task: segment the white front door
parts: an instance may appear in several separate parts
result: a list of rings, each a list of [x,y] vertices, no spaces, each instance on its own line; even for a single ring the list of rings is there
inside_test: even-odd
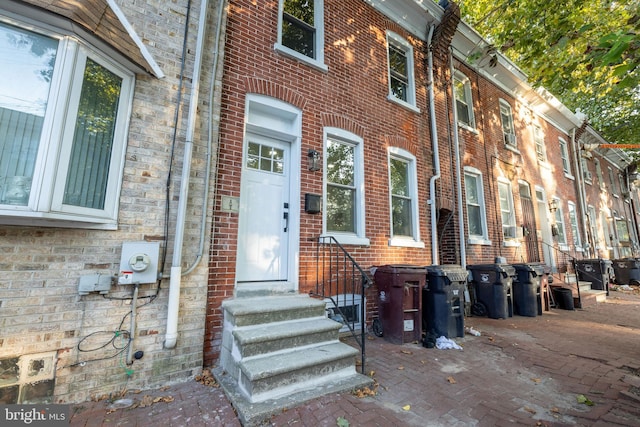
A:
[[[542,250],[545,264],[549,266],[554,273],[556,270],[556,262],[554,254],[554,242],[551,228],[551,224],[548,211],[546,195],[543,189],[536,187],[536,195],[538,210],[538,215],[540,226],[540,236],[542,243]]]
[[[237,292],[284,291],[291,290],[291,281],[289,276],[290,222],[290,188],[291,168],[290,143],[280,140],[247,133],[245,148],[240,202],[236,276]]]

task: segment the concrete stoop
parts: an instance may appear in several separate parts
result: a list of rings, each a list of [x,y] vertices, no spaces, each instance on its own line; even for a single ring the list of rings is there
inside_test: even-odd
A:
[[[328,393],[354,390],[372,384],[371,379],[356,372],[355,363],[359,350],[339,341],[339,331],[342,324],[327,318],[324,302],[305,295],[290,294],[279,296],[267,296],[231,299],[223,302],[224,320],[220,366],[214,370],[214,374],[237,411],[240,420],[245,426],[257,425],[274,413]]]
[[[591,289],[591,282],[581,280],[577,282],[580,289],[580,299],[578,299],[578,292],[576,288],[576,274],[566,274],[565,281],[573,291],[573,299],[575,307],[579,308],[583,308],[592,306],[607,300],[607,291],[596,289]]]

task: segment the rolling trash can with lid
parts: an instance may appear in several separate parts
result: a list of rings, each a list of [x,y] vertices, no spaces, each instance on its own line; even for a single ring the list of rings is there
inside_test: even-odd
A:
[[[591,289],[598,290],[606,290],[608,295],[609,286],[608,286],[614,275],[614,271],[611,260],[605,259],[584,259],[582,260],[577,260],[575,263],[579,281],[591,282]]]
[[[427,277],[424,266],[400,265],[387,265],[375,268],[374,278],[378,290],[379,320],[383,337],[388,341],[395,344],[401,344],[420,341],[422,332],[422,291]]]
[[[435,265],[426,267],[427,280],[423,292],[423,327],[426,340],[433,339],[443,336],[447,338],[464,337],[464,294],[468,275],[468,271],[459,265]]]
[[[615,277],[615,283],[619,285],[640,285],[640,260],[633,258],[623,258],[621,259],[613,260],[613,266]]]
[[[514,310],[514,314],[522,316],[534,317],[537,315],[542,315],[541,286],[541,282],[545,273],[543,264],[524,264],[511,264],[515,269],[515,276],[513,280],[512,286]]]
[[[476,316],[487,316],[490,318],[496,319],[512,317],[513,313],[512,288],[513,277],[515,276],[515,268],[508,264],[486,264],[468,265],[467,268],[470,272],[470,279],[473,289],[474,299],[472,304],[471,313]]]

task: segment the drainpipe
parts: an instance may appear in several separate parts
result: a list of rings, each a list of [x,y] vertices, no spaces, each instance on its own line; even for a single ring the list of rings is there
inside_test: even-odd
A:
[[[453,128],[454,150],[456,169],[455,167],[456,179],[457,202],[458,210],[459,238],[460,252],[460,261],[461,267],[466,269],[466,249],[465,234],[464,213],[462,195],[462,185],[461,162],[459,143],[458,120],[457,109],[455,108],[455,97],[453,83],[453,77],[455,72],[453,62],[453,58],[452,47],[449,50],[449,57],[451,82],[452,98],[454,102],[452,106],[453,118]]]
[[[571,132],[571,148],[573,156],[573,160],[576,166],[576,171],[577,175],[576,180],[577,192],[579,200],[578,200],[583,219],[581,222],[582,226],[582,232],[584,237],[589,244],[589,257],[592,252],[591,251],[595,249],[595,242],[591,241],[589,231],[590,229],[586,223],[590,221],[586,204],[586,196],[583,175],[582,164],[578,147],[578,143],[576,140],[576,128],[573,128]],[[590,243],[594,244],[592,247]],[[584,242],[583,247],[584,249]]]
[[[435,183],[441,176],[440,169],[439,150],[434,100],[433,54],[431,45],[435,24],[432,24],[429,30],[427,41],[427,50],[428,94],[432,144],[433,150],[434,174],[430,179],[429,185],[430,191],[430,199],[427,201],[430,206],[431,228],[432,252],[432,265],[439,265],[439,254],[438,249],[437,226],[436,203],[436,194]]]
[[[182,251],[186,211],[188,199],[188,194],[193,146],[193,137],[195,125],[199,92],[200,71],[203,54],[203,48],[208,6],[208,0],[202,0],[199,18],[194,67],[194,72],[192,78],[192,87],[189,105],[189,109],[183,159],[183,166],[177,213],[173,255],[171,271],[167,315],[167,329],[163,348],[171,349],[175,347],[178,335],[178,320],[180,296],[182,263]]]

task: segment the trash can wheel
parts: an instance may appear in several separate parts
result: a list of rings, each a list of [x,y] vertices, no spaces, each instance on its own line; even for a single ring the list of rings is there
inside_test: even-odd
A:
[[[381,322],[379,318],[377,318],[373,320],[372,327],[373,333],[378,337],[383,337],[383,330]]]
[[[486,317],[488,314],[487,308],[484,303],[480,302],[475,302],[471,307],[471,313],[475,316],[482,317]]]

